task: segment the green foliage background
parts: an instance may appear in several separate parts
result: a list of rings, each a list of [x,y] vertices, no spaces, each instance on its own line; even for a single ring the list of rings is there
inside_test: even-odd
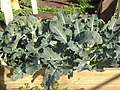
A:
[[[90,0],[73,0],[70,6],[65,7],[61,8],[52,8],[47,6],[43,7],[39,7],[38,9],[39,13],[50,13],[57,14],[58,11],[62,9],[68,12],[68,13],[72,13],[73,11],[78,10],[80,14],[87,14],[88,13],[86,9],[88,8],[91,9],[89,8],[94,9],[95,8],[94,5],[92,5],[90,4]],[[32,14],[32,10],[31,7],[32,9],[31,5],[31,1],[29,0],[21,0],[19,1],[21,9],[15,11],[14,9],[13,11],[14,17],[19,16],[27,16]],[[4,24],[4,16],[2,12],[0,12],[0,25],[3,26]],[[37,0],[38,2],[41,0]]]

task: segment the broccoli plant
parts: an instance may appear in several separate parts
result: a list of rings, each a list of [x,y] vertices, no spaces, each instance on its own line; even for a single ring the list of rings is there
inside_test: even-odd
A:
[[[115,19],[114,17],[106,24],[95,15],[90,15],[80,16],[78,12],[76,11],[71,14],[68,14],[64,11],[60,11],[57,16],[55,16],[49,20],[48,20],[41,22],[36,18],[32,16],[21,16],[16,18],[6,27],[5,31],[0,34],[0,52],[2,65],[12,66],[13,70],[13,74],[11,75],[11,79],[14,80],[18,79],[23,77],[24,73],[29,74],[33,74],[37,71],[43,68],[45,68],[44,79],[43,81],[45,89],[48,90],[52,87],[54,86],[56,80],[59,80],[60,76],[64,74],[64,75],[68,75],[69,78],[74,75],[74,71],[76,70],[80,72],[81,71],[86,69],[88,70],[92,70],[103,71],[105,66],[106,67],[117,67],[118,65],[119,58],[120,54],[119,52],[120,48],[119,39],[119,20]]]

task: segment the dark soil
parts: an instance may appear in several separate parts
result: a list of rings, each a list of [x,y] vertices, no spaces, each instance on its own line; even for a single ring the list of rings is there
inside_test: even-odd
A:
[[[38,7],[43,7],[47,6],[53,8],[62,8],[66,6],[70,6],[73,0],[40,0],[42,1],[38,2]],[[53,17],[53,14],[46,14],[42,13],[44,14],[33,15],[43,20],[49,19],[49,18]],[[89,14],[97,14],[96,11],[98,9],[92,8],[94,9],[88,9],[90,8],[86,9]],[[90,4],[94,3],[94,4],[98,5],[98,4],[100,0],[91,0],[91,3]]]
[[[39,7],[43,7],[47,6],[53,8],[61,8],[65,6],[69,6],[70,4],[70,0],[43,0],[39,2],[38,5]]]
[[[54,15],[55,14],[45,13],[40,13],[42,14],[38,14],[34,15],[36,14],[33,15],[42,21],[52,18]]]
[[[43,7],[47,6],[53,8],[64,8],[62,7],[69,6],[71,4],[70,0],[42,0],[38,3],[38,7]],[[35,16],[39,19],[44,20],[52,18],[54,15],[49,13],[40,13],[42,14],[33,15]]]

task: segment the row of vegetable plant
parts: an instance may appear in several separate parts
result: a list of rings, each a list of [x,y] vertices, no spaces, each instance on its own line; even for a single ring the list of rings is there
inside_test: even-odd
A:
[[[79,72],[83,70],[90,70],[103,71],[105,66],[106,67],[118,67],[119,65],[120,51],[120,35],[119,37],[120,31],[120,25],[119,21],[120,21],[113,17],[110,21],[106,24],[100,19],[95,15],[88,15],[82,16],[76,11],[71,14],[69,14],[64,11],[59,11],[57,15],[52,18],[52,19],[40,22],[36,17],[32,16],[20,16],[14,19],[6,28],[4,32],[0,32],[0,58],[1,65],[6,66],[10,66],[13,70],[13,72],[10,78],[13,80],[18,80],[16,79],[21,78],[26,74],[33,74],[37,71],[43,68],[45,68],[44,79],[43,81],[45,89],[48,90],[52,87],[53,87],[56,80],[59,80],[60,76],[64,74],[64,75],[68,75],[68,79],[69,78],[74,75],[74,71],[76,70]]]

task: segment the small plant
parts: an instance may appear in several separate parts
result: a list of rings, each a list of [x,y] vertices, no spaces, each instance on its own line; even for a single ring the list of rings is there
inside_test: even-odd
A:
[[[25,86],[20,87],[20,90],[44,90],[43,87],[44,87],[43,82],[40,86],[36,86],[32,88],[30,86],[27,82],[25,85]],[[56,80],[54,87],[49,90],[60,90],[58,88],[59,84]],[[62,90],[66,90],[68,89],[64,89]]]
[[[30,87],[28,83],[27,84],[26,82],[25,87],[20,87],[20,90],[30,90]]]
[[[36,86],[32,88],[29,87],[31,86],[27,86],[25,87],[21,87],[20,90],[44,90],[42,89],[38,86]]]

